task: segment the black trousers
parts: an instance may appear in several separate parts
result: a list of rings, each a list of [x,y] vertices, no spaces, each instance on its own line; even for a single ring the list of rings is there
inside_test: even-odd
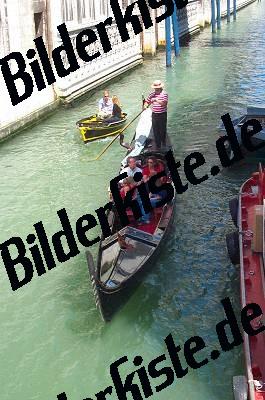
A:
[[[161,149],[161,143],[164,147],[166,143],[167,125],[167,112],[163,113],[152,113],[152,123],[154,135],[155,142],[158,149]]]

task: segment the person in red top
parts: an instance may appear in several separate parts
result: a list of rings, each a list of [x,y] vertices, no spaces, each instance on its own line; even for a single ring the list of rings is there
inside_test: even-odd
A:
[[[157,161],[154,157],[149,157],[147,160],[147,166],[144,167],[142,171],[143,177],[144,182],[147,182],[151,176],[153,176],[164,170],[164,167],[159,163]]]
[[[152,111],[152,123],[156,147],[158,150],[161,149],[161,143],[164,148],[166,145],[167,123],[167,115],[168,95],[163,89],[163,83],[157,79],[151,86],[154,90],[147,98],[145,102],[145,109],[149,105],[151,105]]]
[[[144,167],[142,172],[143,176],[143,179],[145,183],[152,177],[165,170],[163,163],[155,158],[156,157],[149,157],[147,160],[147,166]],[[155,208],[158,202],[167,196],[167,192],[163,190],[162,190],[156,194],[152,194],[150,191],[150,199],[152,207]],[[167,177],[166,176],[162,176],[156,180],[156,186],[160,186],[167,181]]]

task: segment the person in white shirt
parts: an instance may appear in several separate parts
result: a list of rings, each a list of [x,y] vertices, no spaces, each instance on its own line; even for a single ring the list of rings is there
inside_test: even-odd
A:
[[[123,169],[122,170],[120,173],[121,174],[126,172],[128,176],[129,177],[133,177],[136,172],[138,172],[142,173],[142,169],[138,167],[137,167],[135,158],[133,157],[129,157],[127,161],[128,161],[128,166]]]
[[[112,116],[113,108],[113,102],[108,90],[105,90],[104,93],[103,97],[99,102],[98,108],[99,107],[98,117],[102,119],[109,118]]]

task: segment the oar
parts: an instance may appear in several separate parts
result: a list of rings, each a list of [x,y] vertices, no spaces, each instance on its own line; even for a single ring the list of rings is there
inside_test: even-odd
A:
[[[116,140],[135,120],[141,115],[144,110],[140,110],[142,111],[136,115],[131,122],[130,122],[120,131],[118,135],[116,135],[112,141],[99,153],[97,157],[91,160],[91,161],[95,161],[99,159],[108,149]]]

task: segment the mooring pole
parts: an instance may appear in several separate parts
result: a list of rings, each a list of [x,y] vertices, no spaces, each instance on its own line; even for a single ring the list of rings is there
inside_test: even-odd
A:
[[[227,22],[230,22],[230,0],[227,0]]]
[[[216,30],[216,23],[215,8],[215,0],[211,0],[211,18],[212,32],[214,33]]]
[[[170,17],[167,17],[165,21],[165,25],[166,43],[166,65],[167,67],[171,67],[171,21]]]
[[[216,0],[217,6],[217,29],[221,29],[221,7],[220,0]]]
[[[237,7],[237,3],[236,0],[233,0],[233,19],[236,20]]]
[[[177,12],[176,6],[174,6],[174,12],[172,16],[172,21],[174,37],[174,44],[175,56],[178,56],[180,52],[179,35],[179,26]]]

